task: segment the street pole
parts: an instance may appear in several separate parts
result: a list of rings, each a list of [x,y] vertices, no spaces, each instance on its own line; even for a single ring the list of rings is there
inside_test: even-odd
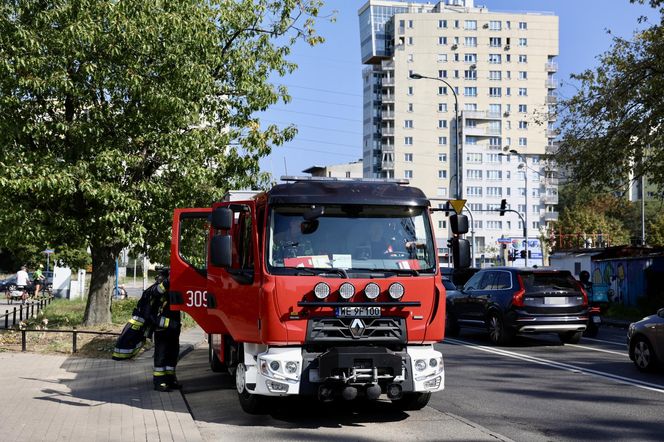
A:
[[[462,199],[463,192],[461,188],[462,184],[461,171],[461,155],[462,155],[460,130],[459,125],[459,107],[457,94],[454,88],[446,80],[439,78],[426,76],[416,73],[412,73],[409,78],[416,79],[430,79],[439,81],[443,83],[452,91],[455,102],[455,135],[456,139],[455,150],[456,154],[455,169],[456,180],[455,181],[455,199]]]
[[[641,180],[641,241],[641,246],[646,246],[645,220],[645,175],[642,175]]]
[[[472,263],[472,267],[475,267],[475,239],[474,220],[472,212],[469,208],[464,206],[463,210],[467,211],[470,216],[471,222],[471,231],[470,229],[471,237],[471,251]]]
[[[525,246],[524,244],[525,256],[525,267],[528,267],[528,208],[528,189],[527,170],[527,166],[525,163],[525,156],[524,158],[524,168],[525,190],[525,212],[524,216],[525,220],[524,227]]]

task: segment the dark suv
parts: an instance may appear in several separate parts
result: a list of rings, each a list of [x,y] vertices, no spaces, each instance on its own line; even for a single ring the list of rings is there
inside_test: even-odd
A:
[[[451,294],[447,298],[448,319],[449,323],[447,330],[449,336],[457,335],[461,326],[486,328],[493,343],[501,345],[508,344],[517,333],[557,333],[563,343],[577,343],[586,327],[588,316],[588,301],[586,293],[570,272],[546,269],[524,269],[508,267],[496,267],[488,269],[482,269],[470,278],[461,291]]]

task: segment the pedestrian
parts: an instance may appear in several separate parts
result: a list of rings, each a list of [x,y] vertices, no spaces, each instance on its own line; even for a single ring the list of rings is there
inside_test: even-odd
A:
[[[28,293],[28,286],[31,282],[29,276],[27,272],[27,268],[24,264],[16,274],[16,282],[17,290],[21,292],[21,297],[22,303],[25,303]]]
[[[34,272],[33,277],[35,289],[34,292],[34,296],[35,298],[39,298],[42,287],[43,288],[45,277],[43,274],[43,265],[41,264],[40,263],[36,271]]]

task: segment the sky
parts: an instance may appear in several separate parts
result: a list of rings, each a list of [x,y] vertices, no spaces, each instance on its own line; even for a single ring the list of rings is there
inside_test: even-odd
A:
[[[298,134],[291,142],[273,149],[273,153],[261,160],[261,170],[270,172],[276,181],[283,175],[305,175],[302,170],[315,165],[322,166],[359,160],[362,156],[362,70],[365,66],[360,62],[359,24],[357,11],[367,0],[326,0],[321,16],[328,15],[335,11],[336,20],[332,22],[324,18],[318,19],[316,31],[326,39],[325,43],[312,47],[299,43],[293,49],[289,59],[300,66],[295,72],[286,77],[274,79],[274,83],[286,85],[292,98],[289,104],[278,103],[260,116],[263,123],[277,124],[281,128],[293,123],[298,129]],[[574,94],[574,84],[569,75],[596,66],[598,55],[609,49],[612,37],[607,30],[614,35],[629,38],[640,26],[637,21],[640,16],[648,16],[651,23],[659,22],[656,11],[645,5],[631,4],[627,0],[475,0],[475,6],[482,5],[493,11],[519,11],[552,12],[559,17],[559,70],[555,77],[564,84],[558,91],[561,98],[567,98]]]

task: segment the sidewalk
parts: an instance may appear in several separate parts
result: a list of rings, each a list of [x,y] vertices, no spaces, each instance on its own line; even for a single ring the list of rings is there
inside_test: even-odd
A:
[[[120,441],[149,440],[172,441],[202,441],[201,436],[180,392],[160,393],[152,389],[152,354],[150,350],[135,360],[118,362],[110,359],[90,359],[71,356],[47,355],[31,353],[0,353],[0,369],[2,409],[0,413],[0,432],[3,441]],[[189,351],[205,337],[199,327],[185,331],[181,336],[181,353]]]

